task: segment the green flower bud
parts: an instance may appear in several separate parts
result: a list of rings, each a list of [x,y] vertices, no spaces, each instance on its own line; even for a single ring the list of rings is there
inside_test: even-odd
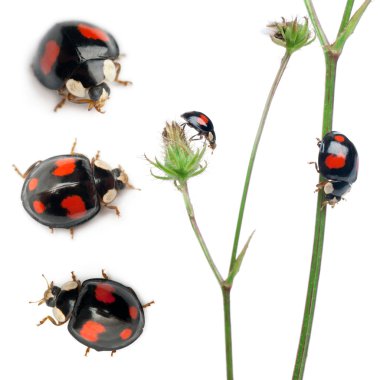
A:
[[[293,21],[286,21],[283,17],[281,22],[276,22],[268,25],[269,33],[272,41],[276,44],[286,48],[287,52],[291,54],[303,47],[308,45],[314,41],[316,36],[312,32],[309,28],[308,23],[308,19],[304,17],[305,23],[299,23],[296,17]]]
[[[191,146],[189,141],[186,136],[183,128],[175,122],[167,123],[162,133],[164,148],[163,163],[156,158],[155,160],[151,160],[145,156],[148,162],[161,172],[164,175],[156,175],[151,170],[151,173],[155,178],[165,180],[174,180],[176,185],[184,183],[190,178],[200,174],[206,169],[207,164],[202,165],[202,161],[206,150],[206,143],[202,149],[195,149]]]

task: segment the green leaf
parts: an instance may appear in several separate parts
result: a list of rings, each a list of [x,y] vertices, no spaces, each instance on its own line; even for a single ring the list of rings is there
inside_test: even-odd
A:
[[[248,239],[241,252],[236,259],[231,269],[227,279],[226,282],[231,285],[232,285],[233,281],[235,277],[239,271],[244,258],[249,245],[255,231],[253,231],[250,235]]]

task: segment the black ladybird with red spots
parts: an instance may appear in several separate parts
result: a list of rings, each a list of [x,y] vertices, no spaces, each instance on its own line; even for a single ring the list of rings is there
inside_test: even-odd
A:
[[[52,228],[70,228],[70,229],[91,219],[98,213],[102,205],[115,211],[119,215],[118,207],[109,204],[116,198],[118,191],[126,187],[132,187],[128,182],[128,176],[121,167],[113,169],[105,162],[99,159],[99,153],[90,161],[87,157],[81,154],[74,153],[75,143],[70,154],[56,156],[34,163],[23,175],[15,166],[15,169],[25,180],[22,190],[21,197],[23,205],[28,214],[40,223]]]
[[[318,185],[318,189],[323,189],[326,196],[325,204],[329,204],[333,206],[342,199],[342,196],[350,190],[353,183],[357,180],[359,159],[357,151],[353,143],[344,135],[335,131],[333,131],[326,134],[318,144],[319,148],[318,165],[320,174],[327,179]]]
[[[109,82],[117,82],[126,86],[131,82],[118,80],[121,64],[117,61],[120,55],[118,44],[112,35],[99,27],[89,23],[80,21],[69,21],[56,24],[48,31],[41,41],[33,61],[32,67],[37,78],[45,87],[58,91],[62,98],[54,110],[62,107],[66,100],[76,103],[87,103],[89,109],[94,108],[101,113],[102,109],[110,94]]]
[[[100,351],[109,351],[114,352],[133,343],[142,334],[145,322],[143,309],[154,302],[151,302],[143,306],[134,291],[118,282],[110,280],[106,274],[102,271],[103,278],[96,278],[87,280],[80,284],[73,272],[71,280],[58,287],[51,282],[46,290],[42,299],[38,301],[39,305],[44,303],[48,306],[53,308],[53,317],[49,315],[41,320],[39,326],[48,321],[55,325],[59,326],[68,322],[68,330],[73,337],[87,347],[86,356],[90,348]]]
[[[187,125],[195,129],[198,133],[190,139],[198,136],[200,138],[204,137],[209,143],[211,149],[216,149],[216,137],[213,124],[211,120],[204,114],[200,112],[196,111],[193,111],[185,113],[180,116],[185,119],[187,122],[183,125]]]

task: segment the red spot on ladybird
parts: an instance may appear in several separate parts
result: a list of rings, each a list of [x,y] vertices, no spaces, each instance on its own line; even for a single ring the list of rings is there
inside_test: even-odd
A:
[[[200,125],[205,126],[207,126],[207,124],[209,121],[209,120],[205,115],[201,114],[197,119],[197,121]]]
[[[334,135],[334,140],[339,142],[343,142],[345,141],[345,137],[341,135],[336,135],[335,137]]]
[[[82,217],[86,212],[86,207],[84,202],[80,196],[76,195],[71,195],[73,196],[68,196],[62,200],[61,205],[61,207],[67,210],[67,216],[72,219],[76,219]]]
[[[79,32],[85,37],[90,39],[101,40],[105,42],[109,41],[109,37],[108,36],[105,32],[100,29],[83,24],[79,24],[77,28],[78,28]]]
[[[130,338],[132,334],[132,330],[129,328],[127,328],[123,330],[120,334],[121,339],[126,340]]]
[[[60,47],[57,42],[53,40],[50,40],[46,42],[44,52],[40,60],[40,67],[42,71],[45,75],[49,74],[52,68],[52,67],[56,61],[60,51]]]
[[[33,191],[37,188],[39,180],[37,179],[39,178],[31,178],[28,185],[29,191]]]
[[[325,162],[326,166],[330,169],[339,169],[344,167],[346,163],[346,159],[345,156],[341,155],[330,155],[326,157]]]
[[[135,320],[136,318],[137,320],[138,314],[138,310],[135,306],[131,306],[130,308],[129,306],[129,311],[131,318]]]
[[[75,170],[76,164],[76,160],[73,158],[67,158],[65,159],[57,160],[55,164],[56,164],[56,168],[52,173],[53,175],[58,176],[66,176],[72,174]]]
[[[106,331],[106,328],[100,323],[93,321],[87,321],[83,326],[79,333],[80,333],[81,337],[88,341],[95,342],[98,340],[98,335]]]
[[[199,116],[204,122],[205,123],[207,124],[209,121],[209,120],[206,115],[202,114]]]
[[[96,286],[95,293],[95,297],[98,301],[109,304],[114,302],[116,297],[112,294],[115,290],[111,285],[107,284],[100,284]]]
[[[39,214],[41,214],[45,211],[46,207],[41,201],[36,200],[36,201],[33,202],[33,207],[35,211]]]

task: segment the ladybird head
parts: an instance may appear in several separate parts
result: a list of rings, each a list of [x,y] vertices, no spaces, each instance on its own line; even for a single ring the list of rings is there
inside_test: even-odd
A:
[[[323,190],[325,194],[325,201],[323,202],[323,206],[324,205],[330,204],[333,208],[337,203],[343,199],[343,195],[347,193],[351,190],[351,186],[349,183],[342,181],[337,181],[335,182],[329,181],[323,186]]]
[[[89,103],[89,109],[95,108],[97,111],[102,112],[102,108],[105,104],[109,97],[111,91],[109,87],[105,82],[95,85],[88,87],[84,87],[81,81],[73,79],[69,79],[66,83],[66,89],[70,95],[72,95],[74,98],[73,102],[79,103],[84,102]]]
[[[90,99],[91,99],[92,103],[89,104],[97,110],[97,111],[102,112],[102,108],[105,104],[108,99],[110,94],[110,90],[109,86],[105,83],[104,82],[100,84],[89,88],[88,93]]]
[[[108,164],[102,160],[96,159],[93,164],[93,169],[96,188],[98,193],[102,200],[104,204],[108,204],[112,202],[117,196],[117,192],[127,186],[132,187],[128,182],[128,176],[124,170],[120,166],[114,169]]]
[[[207,140],[209,141],[209,145],[212,150],[214,150],[216,147],[216,136],[214,131],[213,130],[209,132],[207,136]]]
[[[89,98],[95,102],[101,102],[105,103],[105,102],[109,97],[110,93],[110,89],[108,85],[104,82],[100,84],[89,88],[88,92],[89,96]]]
[[[124,189],[127,185],[127,187],[131,187],[131,186],[128,181],[128,176],[127,174],[121,166],[119,164],[119,167],[112,170],[113,175],[115,179],[116,189],[119,190]]]

